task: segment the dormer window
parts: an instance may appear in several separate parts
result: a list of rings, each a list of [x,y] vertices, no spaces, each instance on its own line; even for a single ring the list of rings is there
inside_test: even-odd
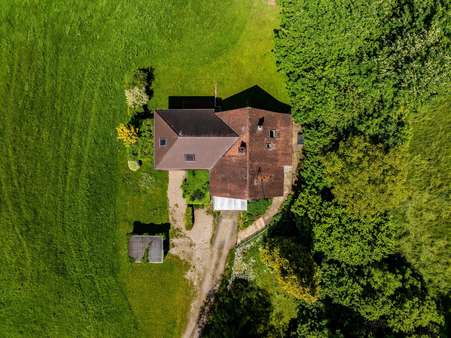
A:
[[[264,121],[264,117],[260,117],[262,118],[259,118],[257,128],[257,130],[261,131],[263,128]]]
[[[163,147],[167,145],[167,139],[163,138],[161,138],[160,137],[159,142],[160,147]]]
[[[240,144],[238,151],[239,153],[244,154],[246,151],[246,144],[243,140]]]
[[[195,154],[184,154],[184,160],[187,162],[194,162],[195,160]]]
[[[277,136],[277,130],[275,129],[271,129],[269,132],[269,137],[272,138],[276,138]]]

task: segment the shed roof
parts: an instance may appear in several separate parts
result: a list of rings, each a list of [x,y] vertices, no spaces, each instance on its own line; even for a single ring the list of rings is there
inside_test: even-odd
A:
[[[141,262],[144,258],[146,250],[148,249],[148,263],[162,263],[164,254],[163,240],[163,236],[137,235],[132,235],[129,240],[128,247],[128,252],[129,256],[133,258],[135,262]]]

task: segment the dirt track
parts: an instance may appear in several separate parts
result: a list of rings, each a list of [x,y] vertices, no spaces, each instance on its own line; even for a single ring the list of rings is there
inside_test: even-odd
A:
[[[238,214],[230,212],[222,214],[214,232],[212,215],[207,214],[205,210],[195,210],[195,223],[192,230],[186,231],[184,225],[184,215],[186,204],[182,196],[181,185],[185,176],[184,171],[170,171],[169,176],[168,197],[171,222],[177,235],[172,241],[172,246],[170,253],[178,256],[192,264],[187,276],[192,283],[195,290],[195,297],[192,302],[187,325],[183,338],[198,337],[198,321],[201,308],[210,291],[214,289],[220,281],[230,249],[236,244],[237,232]]]

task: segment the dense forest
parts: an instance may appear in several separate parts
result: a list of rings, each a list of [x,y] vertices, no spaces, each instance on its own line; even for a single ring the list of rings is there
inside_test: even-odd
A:
[[[451,283],[450,242],[451,203],[450,199],[451,159],[450,30],[451,26],[449,2],[439,0],[389,0],[385,1],[341,0],[333,1],[281,0],[281,26],[275,33],[275,52],[279,70],[286,75],[294,120],[303,127],[305,138],[305,155],[295,192],[275,222],[265,241],[263,253],[264,261],[279,274],[280,287],[298,299],[297,315],[283,333],[275,332],[267,323],[269,305],[247,280],[236,279],[222,285],[204,330],[204,336],[284,337],[446,337],[448,331]]]

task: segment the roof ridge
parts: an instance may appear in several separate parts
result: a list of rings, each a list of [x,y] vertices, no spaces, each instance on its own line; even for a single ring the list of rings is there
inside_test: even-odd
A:
[[[225,154],[235,145],[238,140],[239,142],[240,137],[239,135],[234,137],[232,137],[236,139],[222,154],[212,165],[210,169],[210,170],[214,168],[219,161],[223,158],[224,158]]]

